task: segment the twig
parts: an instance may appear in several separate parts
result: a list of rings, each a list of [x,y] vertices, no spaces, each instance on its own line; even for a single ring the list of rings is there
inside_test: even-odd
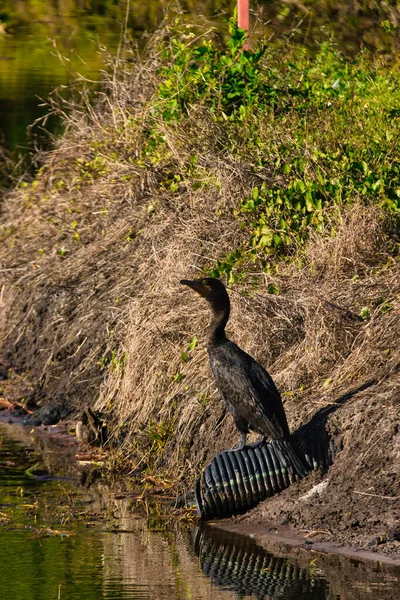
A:
[[[328,530],[312,530],[310,531],[303,536],[306,538],[313,537],[314,535],[323,534],[327,534],[331,536],[332,536],[332,532]]]
[[[26,408],[26,407],[23,403],[17,402],[11,402],[2,397],[0,397],[0,407],[3,407],[11,410],[17,408],[15,407],[22,408],[29,414],[33,414],[33,411]]]
[[[353,489],[353,493],[368,496],[380,498],[382,499],[395,500],[399,499],[399,497],[397,496],[387,496],[370,493],[354,490]]]

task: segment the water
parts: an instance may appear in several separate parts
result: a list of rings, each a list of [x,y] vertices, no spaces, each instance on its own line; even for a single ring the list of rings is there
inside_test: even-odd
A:
[[[27,133],[27,128],[38,119],[48,113],[49,107],[44,105],[52,91],[61,86],[68,86],[73,80],[77,73],[87,78],[97,80],[104,65],[104,56],[99,50],[99,37],[72,39],[69,43],[61,36],[57,39],[58,49],[54,46],[52,41],[44,34],[35,36],[22,32],[12,36],[0,36],[0,143],[11,150],[18,148],[23,149],[36,144],[43,148],[49,140],[40,124],[32,130],[33,136]],[[110,32],[102,38],[112,52],[118,44],[119,34]],[[45,128],[52,133],[57,133],[58,120],[54,118],[47,123]],[[58,50],[62,58],[57,55]]]
[[[108,490],[106,484],[80,485],[74,462],[74,447],[66,441],[60,451],[60,443],[47,437],[31,440],[29,432],[17,426],[10,426],[0,422],[0,600],[159,600],[256,598],[310,600],[363,600],[367,598],[394,600],[400,597],[400,569],[378,563],[368,563],[343,557],[302,552],[295,555],[285,547],[277,555],[269,552],[249,538],[226,533],[209,526],[198,527],[195,523],[183,523],[175,516],[160,513],[158,508],[145,505],[147,517],[138,515],[133,500],[138,492],[134,490],[118,495]]]

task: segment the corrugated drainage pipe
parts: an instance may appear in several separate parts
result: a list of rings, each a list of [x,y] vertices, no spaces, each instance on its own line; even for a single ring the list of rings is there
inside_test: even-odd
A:
[[[225,451],[216,456],[210,464],[206,466],[195,485],[195,498],[199,515],[204,520],[226,517],[245,512],[267,498],[272,496],[288,487],[299,478],[291,473],[281,462],[272,444],[264,443],[257,447],[246,447],[242,450]],[[325,469],[332,464],[334,457],[333,445],[327,438],[307,445],[296,449],[311,472],[315,468]]]

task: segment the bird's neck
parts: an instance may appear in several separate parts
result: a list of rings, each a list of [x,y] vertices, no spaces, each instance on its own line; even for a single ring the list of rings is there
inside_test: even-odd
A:
[[[218,308],[211,306],[211,320],[208,329],[208,346],[213,347],[218,345],[222,343],[226,340],[225,328],[229,318],[230,310],[229,306]]]

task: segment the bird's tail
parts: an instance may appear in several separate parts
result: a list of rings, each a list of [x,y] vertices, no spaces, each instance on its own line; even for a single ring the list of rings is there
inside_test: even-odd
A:
[[[301,459],[296,452],[288,439],[282,439],[278,440],[274,440],[270,443],[273,446],[282,462],[291,472],[299,477],[304,477],[309,473],[309,469],[304,463]]]

